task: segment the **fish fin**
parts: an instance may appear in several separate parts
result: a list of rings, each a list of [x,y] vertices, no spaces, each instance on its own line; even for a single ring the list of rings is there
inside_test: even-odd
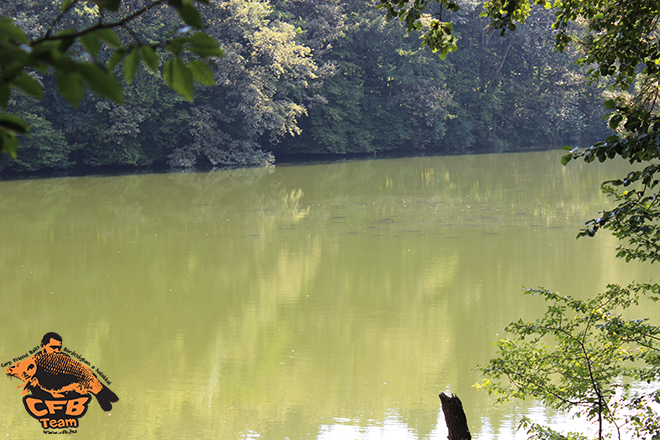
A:
[[[119,400],[118,396],[107,387],[103,386],[103,388],[95,395],[98,402],[101,407],[104,411],[110,411],[112,408],[112,402],[116,402]]]

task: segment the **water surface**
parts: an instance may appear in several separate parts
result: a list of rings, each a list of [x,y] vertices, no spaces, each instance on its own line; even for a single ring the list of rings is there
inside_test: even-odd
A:
[[[93,403],[73,438],[180,439],[445,439],[447,435],[437,394],[444,391],[456,392],[464,403],[474,439],[510,439],[515,418],[523,414],[553,417],[535,404],[493,406],[493,399],[471,387],[483,378],[472,368],[488,361],[503,327],[512,320],[536,318],[543,310],[544,302],[522,294],[523,287],[542,286],[576,296],[595,294],[611,282],[646,281],[655,275],[650,265],[626,264],[614,258],[617,242],[605,233],[594,239],[574,240],[579,228],[609,202],[599,191],[601,181],[624,174],[626,163],[561,166],[556,152],[379,160],[201,173],[67,178],[0,183],[0,360],[3,364],[38,344],[43,334],[53,330],[64,336],[64,345],[100,366],[120,400],[109,415]],[[5,379],[0,388],[0,434],[20,440],[42,435],[38,424],[23,409],[18,379]]]

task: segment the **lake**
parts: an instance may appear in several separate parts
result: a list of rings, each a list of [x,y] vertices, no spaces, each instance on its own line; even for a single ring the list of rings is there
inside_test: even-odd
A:
[[[544,301],[523,294],[523,287],[543,287],[581,298],[604,290],[606,284],[650,280],[656,271],[649,264],[625,263],[615,258],[616,240],[605,232],[594,238],[574,239],[581,226],[609,203],[598,187],[603,180],[622,176],[630,166],[623,162],[560,165],[561,151],[527,153],[373,160],[194,173],[64,178],[0,182],[0,361],[4,364],[38,346],[45,332],[62,334],[64,346],[99,367],[120,399],[107,414],[93,401],[76,434],[58,438],[95,439],[344,439],[447,439],[438,393],[455,392],[463,402],[474,439],[510,439],[521,414],[563,423],[564,419],[532,402],[494,406],[492,397],[471,387],[483,379],[473,367],[487,363],[506,324],[517,319],[536,319],[544,310]],[[0,388],[0,435],[15,439],[31,439],[43,434],[39,423],[23,408],[19,379],[5,379]]]

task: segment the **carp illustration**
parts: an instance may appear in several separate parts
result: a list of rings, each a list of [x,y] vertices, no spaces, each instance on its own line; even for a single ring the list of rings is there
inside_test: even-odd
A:
[[[24,387],[22,394],[26,395],[29,391],[37,391],[41,390],[48,393],[54,398],[62,398],[72,394],[85,395],[89,393],[94,394],[102,409],[109,412],[112,408],[112,403],[119,400],[116,394],[102,384],[90,368],[58,350],[45,350],[12,365],[5,370],[6,374],[17,378],[25,382],[19,387]]]

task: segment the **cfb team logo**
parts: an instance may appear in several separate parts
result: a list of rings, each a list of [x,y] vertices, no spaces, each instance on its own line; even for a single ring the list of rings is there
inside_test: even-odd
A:
[[[17,388],[23,387],[23,403],[28,413],[40,422],[42,428],[49,433],[75,433],[79,425],[78,419],[84,415],[91,400],[90,393],[94,395],[103,411],[110,411],[113,403],[119,400],[116,394],[101,382],[94,372],[95,367],[79,355],[64,348],[64,351],[78,358],[81,362],[62,352],[62,338],[55,332],[44,335],[40,347],[36,347],[26,354],[12,361],[16,362],[5,370],[6,374],[17,378],[25,382]],[[95,370],[109,385],[110,383],[100,370]],[[61,429],[65,431],[52,432]],[[3,367],[11,363],[7,362]]]

